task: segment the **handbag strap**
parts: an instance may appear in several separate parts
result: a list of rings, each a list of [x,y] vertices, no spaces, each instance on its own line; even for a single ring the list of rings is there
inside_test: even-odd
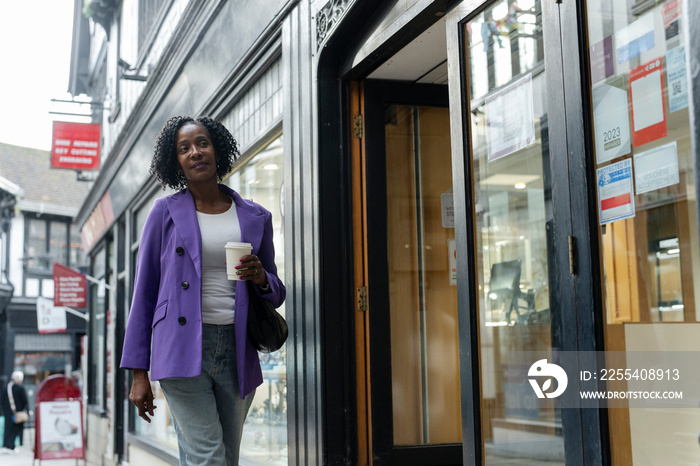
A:
[[[16,413],[16,410],[13,396],[12,392],[12,388],[13,382],[9,382],[7,387],[8,397],[10,402],[10,406],[13,413]]]

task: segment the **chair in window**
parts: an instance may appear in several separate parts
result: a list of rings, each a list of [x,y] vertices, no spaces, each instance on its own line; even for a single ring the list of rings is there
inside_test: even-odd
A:
[[[520,288],[521,264],[521,259],[492,264],[489,285],[489,295],[492,301],[492,306],[502,303],[504,315],[504,319],[506,323],[524,324],[528,323],[528,316],[534,308],[534,295],[531,293],[523,293]]]

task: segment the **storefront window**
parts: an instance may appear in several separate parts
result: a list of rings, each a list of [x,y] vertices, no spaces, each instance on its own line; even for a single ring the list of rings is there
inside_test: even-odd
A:
[[[49,264],[47,246],[47,238],[48,222],[38,219],[27,218],[27,225],[26,255],[25,257],[27,269],[48,269]]]
[[[100,410],[105,410],[106,349],[106,318],[108,305],[107,292],[103,285],[92,283],[90,287],[90,327],[89,340],[90,350],[88,376],[90,381],[89,386],[88,403]],[[98,279],[106,279],[108,259],[107,254],[109,248],[106,244],[94,255],[92,263],[92,276]]]
[[[271,354],[260,354],[263,376],[263,384],[258,387],[244,428],[241,449],[241,458],[268,464],[287,464],[287,392],[286,369],[286,345],[278,351]],[[251,199],[260,204],[271,212],[272,216],[276,265],[280,279],[285,282],[284,226],[283,169],[283,140],[281,135],[273,141],[233,173],[226,183],[244,198]],[[278,310],[284,317],[286,308],[284,304]]]
[[[70,252],[69,261],[67,264],[74,268],[81,268],[86,266],[86,257],[79,228],[74,224],[70,224]]]
[[[667,358],[668,367],[674,367],[670,351],[694,351],[700,349],[700,317],[694,295],[700,296],[700,257],[689,115],[688,60],[688,41],[683,25],[683,1],[587,0],[587,16],[596,176],[599,232],[603,255],[602,260],[605,321],[605,350],[610,351],[654,351]],[[678,442],[679,437],[696,438],[698,417],[692,410],[669,409],[613,409],[609,417],[613,464],[675,464],[700,462],[700,453],[695,442]]]
[[[25,259],[27,270],[45,270],[50,271],[54,262],[73,267],[84,265],[82,250],[82,245],[77,227],[71,225],[69,219],[64,220],[27,217],[27,223],[26,250]],[[70,249],[68,231],[69,226],[71,228]]]
[[[166,399],[157,381],[152,381],[151,384],[152,391],[155,399],[154,403],[158,408],[158,413],[164,415],[157,415],[153,417],[151,423],[148,423],[139,417],[137,409],[131,404],[129,404],[132,419],[134,419],[134,431],[139,434],[150,438],[172,448],[177,449],[177,440],[174,425],[172,424]],[[132,236],[134,239],[134,244],[137,245],[141,237],[146,220],[155,200],[170,193],[157,190],[149,199],[145,201],[139,209],[135,212],[133,225]],[[132,248],[134,252],[132,256],[132,270],[134,270],[137,262],[138,249]],[[129,377],[133,375],[129,370]],[[130,378],[129,385],[132,383]]]
[[[68,237],[68,223],[53,222],[51,225],[49,247],[49,255],[54,262],[65,265],[67,264],[68,254],[68,249],[67,245]]]
[[[85,266],[85,255],[77,226],[70,223],[69,219],[63,220],[59,218],[34,218],[28,215],[26,219],[26,231],[24,263],[24,284],[23,295],[29,297],[42,297],[53,298],[53,290],[52,269],[54,262],[73,268]],[[68,234],[69,228],[71,233],[70,239]]]

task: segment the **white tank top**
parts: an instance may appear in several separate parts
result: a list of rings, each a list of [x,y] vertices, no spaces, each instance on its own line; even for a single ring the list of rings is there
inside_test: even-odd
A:
[[[241,242],[240,226],[234,202],[227,212],[219,214],[208,214],[196,212],[202,239],[202,316],[203,322],[208,324],[225,325],[232,324],[234,320],[235,281],[227,279],[225,246],[226,242]]]

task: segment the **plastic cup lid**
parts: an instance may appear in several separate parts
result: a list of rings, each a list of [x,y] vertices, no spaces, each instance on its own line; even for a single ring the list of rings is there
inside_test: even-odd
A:
[[[250,243],[236,242],[227,242],[225,246],[225,247],[238,248],[252,248],[252,244]]]

